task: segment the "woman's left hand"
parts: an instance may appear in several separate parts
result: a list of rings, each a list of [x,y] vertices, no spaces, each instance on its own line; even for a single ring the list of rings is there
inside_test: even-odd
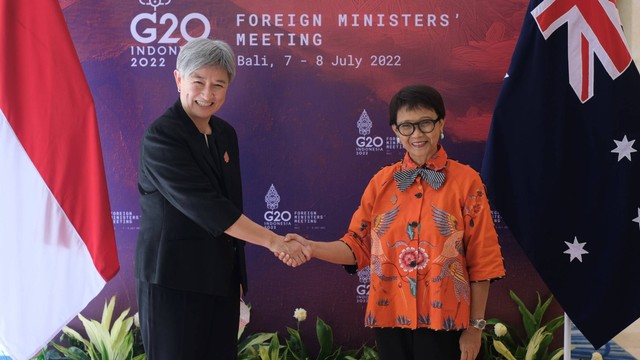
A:
[[[461,354],[460,360],[475,360],[480,351],[482,330],[473,327],[469,327],[463,331],[459,341],[460,346]]]

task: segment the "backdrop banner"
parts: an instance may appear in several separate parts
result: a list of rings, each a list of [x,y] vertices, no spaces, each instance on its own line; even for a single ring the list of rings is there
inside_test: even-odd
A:
[[[393,1],[371,0],[362,1],[158,0],[60,0],[61,5],[96,104],[121,269],[118,275],[83,314],[97,318],[105,298],[118,293],[118,306],[136,308],[133,266],[134,250],[140,219],[137,188],[138,149],[143,130],[178,98],[173,75],[177,53],[186,40],[203,36],[227,41],[237,54],[238,72],[219,115],[237,128],[241,150],[245,211],[250,218],[282,235],[293,231],[316,240],[336,240],[344,234],[369,179],[382,167],[400,160],[405,153],[388,124],[388,101],[397,90],[411,83],[424,83],[436,87],[443,95],[447,109],[447,132],[443,143],[450,156],[480,171],[485,143],[496,99],[518,38],[528,0]],[[300,324],[303,335],[315,344],[315,319],[319,317],[333,327],[336,343],[354,347],[373,342],[372,330],[364,328],[364,312],[368,289],[368,272],[351,277],[340,267],[315,260],[296,269],[285,267],[267,250],[249,245],[247,249],[250,291],[245,300],[251,304],[251,322],[245,332],[276,331],[286,335],[286,326],[295,327],[294,308],[306,308],[310,319]],[[550,294],[505,227],[498,213],[494,213],[507,268],[507,278],[493,285],[486,316],[520,321],[517,309],[507,294],[512,289],[528,304]]]

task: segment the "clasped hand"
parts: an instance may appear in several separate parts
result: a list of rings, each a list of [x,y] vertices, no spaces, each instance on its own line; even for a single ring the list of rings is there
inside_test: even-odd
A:
[[[311,247],[307,240],[301,236],[296,234],[287,234],[277,246],[273,253],[277,257],[285,264],[292,267],[296,267],[303,264],[312,258]]]

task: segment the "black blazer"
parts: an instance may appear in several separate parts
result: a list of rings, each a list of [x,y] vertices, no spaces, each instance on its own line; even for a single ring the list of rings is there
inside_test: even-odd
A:
[[[214,157],[204,138],[182,107],[179,99],[175,104],[149,126],[143,137],[139,162],[138,186],[140,194],[141,224],[136,247],[135,270],[137,279],[171,288],[217,295],[226,295],[233,279],[240,279],[247,292],[244,242],[223,233],[242,215],[242,194],[238,145],[236,132],[231,125],[214,115],[209,122],[211,126],[218,156]]]

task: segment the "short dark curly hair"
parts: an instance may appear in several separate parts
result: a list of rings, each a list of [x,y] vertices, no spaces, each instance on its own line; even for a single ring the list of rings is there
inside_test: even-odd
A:
[[[425,85],[416,84],[407,86],[398,91],[391,100],[389,107],[389,124],[392,126],[397,125],[397,115],[399,110],[405,108],[408,110],[413,110],[421,108],[434,110],[438,116],[438,120],[444,118],[446,114],[444,103],[441,95],[435,88]]]

